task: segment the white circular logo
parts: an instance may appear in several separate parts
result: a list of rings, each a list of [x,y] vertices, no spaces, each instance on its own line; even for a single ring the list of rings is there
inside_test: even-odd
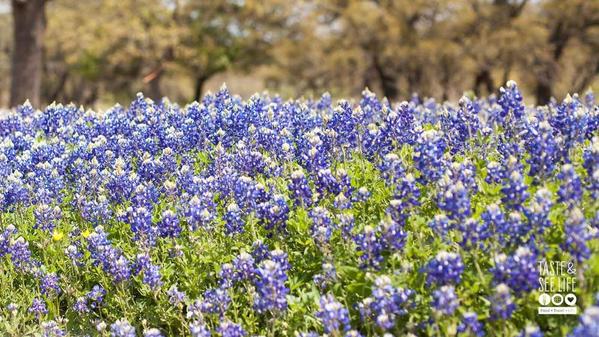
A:
[[[572,306],[576,304],[577,300],[576,294],[570,293],[565,296],[565,303],[570,306]]]
[[[563,303],[564,299],[564,297],[560,294],[554,294],[551,298],[552,303],[557,306],[561,305]]]
[[[539,296],[539,303],[544,306],[548,305],[550,303],[551,299],[549,295],[544,293]]]

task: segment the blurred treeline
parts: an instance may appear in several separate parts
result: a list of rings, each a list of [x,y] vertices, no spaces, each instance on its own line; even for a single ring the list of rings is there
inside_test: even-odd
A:
[[[229,82],[242,78],[241,83],[252,91],[267,88],[289,96],[317,95],[327,90],[335,95],[356,96],[366,87],[392,99],[405,99],[415,93],[440,99],[455,98],[468,89],[482,95],[494,92],[508,79],[514,79],[539,103],[545,103],[553,96],[560,98],[567,92],[583,91],[596,84],[599,72],[599,0],[369,0],[106,0],[53,0],[44,2],[45,16],[42,53],[40,104],[56,101],[93,105],[118,101],[125,102],[140,90],[155,99],[164,96],[183,102],[198,98],[213,80],[224,73]],[[0,106],[9,106],[12,51],[14,47],[12,5],[33,0],[4,0],[4,10],[0,17]]]

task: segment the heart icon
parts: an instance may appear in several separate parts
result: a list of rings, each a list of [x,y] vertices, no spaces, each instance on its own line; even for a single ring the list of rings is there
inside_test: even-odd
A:
[[[576,304],[577,298],[575,294],[570,293],[565,296],[565,303],[570,306],[572,306]]]

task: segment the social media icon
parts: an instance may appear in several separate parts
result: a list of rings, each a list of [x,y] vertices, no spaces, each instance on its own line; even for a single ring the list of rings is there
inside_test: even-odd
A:
[[[554,305],[558,306],[562,304],[564,300],[564,299],[563,295],[559,294],[555,294],[551,297],[551,301]]]
[[[570,293],[565,296],[565,303],[570,306],[572,306],[576,304],[577,300],[577,298],[575,294]]]
[[[539,303],[544,306],[548,305],[550,303],[551,299],[550,295],[544,293],[539,296]]]

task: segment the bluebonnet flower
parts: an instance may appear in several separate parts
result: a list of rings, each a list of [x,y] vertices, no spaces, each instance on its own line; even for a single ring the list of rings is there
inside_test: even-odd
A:
[[[279,263],[271,260],[262,261],[256,272],[257,276],[255,283],[257,291],[257,296],[254,301],[254,307],[259,313],[263,313],[267,311],[274,312],[284,312],[287,308],[287,301],[286,297],[289,292],[289,288],[285,284],[287,280],[287,275]]]
[[[153,224],[152,219],[152,215],[149,209],[143,206],[139,207],[129,207],[127,210],[127,221],[130,225],[131,230],[134,234],[134,239],[141,242],[146,245],[153,246],[155,242],[158,232],[157,227]]]
[[[17,233],[17,231],[14,225],[8,225],[0,234],[0,257],[2,257],[7,254],[10,253],[11,245],[11,239],[12,235]]]
[[[256,240],[252,245],[252,250],[251,254],[257,264],[266,259],[270,257],[270,251],[268,247],[263,241],[259,240]]]
[[[298,170],[292,173],[290,179],[291,180],[288,186],[289,191],[291,192],[291,196],[296,206],[298,205],[309,206],[312,204],[312,192],[307,179],[302,171]]]
[[[592,194],[595,199],[599,199],[599,137],[593,137],[589,146],[584,150],[583,155],[583,166],[586,170],[588,183],[588,188]]]
[[[400,199],[393,199],[389,201],[389,205],[386,209],[386,214],[390,216],[392,220],[402,225],[405,225],[406,221],[409,217],[410,213],[410,207],[411,205],[407,203]]]
[[[391,279],[387,276],[380,276],[375,279],[375,282],[371,297],[367,298],[360,303],[359,307],[362,319],[374,319],[377,325],[384,330],[391,330],[395,325],[397,316],[399,316],[407,314],[408,301],[414,292],[412,290],[394,287],[391,283]]]
[[[325,333],[332,334],[344,332],[350,330],[350,323],[349,312],[342,304],[338,302],[332,294],[327,294],[320,297],[320,308],[316,315],[317,318],[319,318],[323,325]]]
[[[83,296],[82,297],[78,297],[73,305],[73,310],[78,313],[81,314],[87,313],[91,311],[90,310],[87,304],[87,298]]]
[[[178,306],[184,302],[186,302],[185,301],[187,297],[184,291],[179,291],[177,285],[172,285],[167,292],[167,294],[169,297],[169,303],[174,306]]]
[[[158,224],[158,231],[161,237],[178,237],[182,230],[179,220],[177,216],[173,211],[169,210],[165,210],[162,214],[161,220]]]
[[[42,299],[38,298],[34,298],[32,303],[28,310],[29,313],[33,313],[36,317],[39,320],[41,316],[46,315],[48,312],[46,305],[46,304]]]
[[[235,282],[245,281],[253,279],[256,273],[255,264],[254,258],[249,254],[243,252],[238,256],[234,258],[232,268],[233,266],[233,273],[234,273],[232,277]]]
[[[497,255],[494,260],[495,265],[491,270],[494,276],[494,284],[502,284],[504,283],[517,293],[528,292],[534,290],[538,285],[539,273],[537,267],[537,255],[527,247],[519,247],[513,255],[508,257],[504,254]]]
[[[34,212],[35,220],[36,218],[35,228],[39,228],[43,230],[48,232],[52,232],[56,225],[56,221],[60,219],[62,215],[61,209],[57,206],[53,207],[47,204],[40,204],[35,208]]]
[[[340,193],[335,197],[334,202],[334,207],[339,210],[341,210],[350,209],[352,205],[352,200],[347,198],[344,193]]]
[[[361,253],[360,258],[361,262],[360,264],[362,268],[371,268],[378,269],[383,261],[382,253],[383,251],[383,246],[376,234],[375,230],[369,226],[365,226],[363,232],[353,237],[357,246],[357,250]]]
[[[500,88],[500,96],[497,102],[501,107],[502,109],[501,115],[502,119],[507,117],[512,119],[519,120],[524,114],[525,108],[523,102],[523,98],[519,89],[515,81],[510,80],[506,84],[506,86]]]
[[[478,320],[478,315],[473,312],[465,312],[463,316],[462,320],[458,326],[457,331],[460,334],[465,334],[466,336],[470,336],[481,337],[485,336],[485,332],[483,328],[483,324]]]
[[[158,329],[154,328],[149,328],[151,329],[145,329],[143,333],[143,337],[163,337],[164,335]]]
[[[433,219],[428,222],[428,226],[432,229],[435,234],[440,236],[444,238],[448,235],[449,231],[453,229],[454,225],[445,214],[436,214]]]
[[[512,171],[507,180],[504,184],[501,190],[503,194],[502,202],[504,206],[515,210],[519,210],[523,208],[523,204],[527,199],[529,195],[527,187],[520,172],[516,170]]]
[[[381,177],[386,180],[387,184],[392,185],[396,183],[404,175],[405,171],[402,165],[402,163],[398,156],[393,153],[391,153],[384,156],[382,161],[378,168],[381,172]]]
[[[219,282],[218,282],[220,287],[224,289],[226,289],[232,287],[234,283],[235,273],[233,266],[231,263],[225,263],[221,265],[221,268],[218,275]]]
[[[107,291],[100,285],[94,285],[92,288],[86,295],[90,308],[94,309],[99,308],[102,304]]]
[[[237,204],[231,202],[228,207],[222,219],[225,221],[225,233],[229,235],[243,233],[245,224],[242,215],[241,211]]]
[[[459,305],[459,299],[456,294],[454,286],[449,285],[445,285],[438,289],[433,292],[433,300],[432,305],[435,310],[445,315],[452,315],[455,311]]]
[[[405,205],[409,207],[415,207],[420,205],[420,200],[419,202],[420,194],[420,190],[416,184],[416,180],[412,174],[405,174],[397,183],[395,190],[395,198],[402,200]]]
[[[433,260],[430,260],[424,269],[427,274],[427,284],[438,284],[442,285],[450,283],[456,284],[460,283],[462,274],[464,270],[464,266],[461,257],[457,254],[444,251],[440,251]]]
[[[542,331],[540,330],[538,326],[528,325],[519,333],[517,337],[543,337],[544,335]]]
[[[125,319],[120,319],[115,322],[116,323],[111,324],[110,329],[110,333],[111,337],[135,337],[136,335],[135,328]]]
[[[322,247],[329,243],[334,227],[331,217],[330,212],[325,208],[319,206],[310,211],[310,217],[312,221],[311,230],[311,234],[315,241],[318,246]]]
[[[185,214],[186,218],[191,230],[196,230],[200,228],[210,228],[211,223],[215,218],[213,207],[213,203],[210,199],[212,195],[205,195],[201,198],[195,195],[190,199],[186,209]]]
[[[345,239],[350,238],[355,224],[355,219],[353,215],[354,214],[349,214],[343,213],[337,215],[338,225],[336,225],[340,228],[342,237]]]
[[[79,198],[81,213],[82,217],[86,220],[91,222],[96,225],[112,217],[112,213],[109,202],[105,195],[100,195],[95,199],[92,198],[88,199],[84,197]]]
[[[22,237],[18,237],[16,240],[14,239],[11,240],[10,250],[11,260],[16,269],[20,271],[26,271],[30,269],[33,265],[33,261],[31,256],[31,252],[29,248],[29,243]]]
[[[491,229],[487,222],[481,222],[473,218],[469,218],[462,222],[458,226],[462,235],[462,239],[459,244],[464,248],[479,249],[483,251],[486,250],[486,240],[491,237]]]
[[[576,173],[575,174],[574,167],[570,164],[564,164],[561,171],[558,175],[558,177],[562,182],[558,191],[558,202],[562,202],[571,205],[577,204],[582,198],[582,183],[580,179]]]
[[[546,121],[537,122],[536,118],[533,118],[535,125],[531,125],[527,122],[526,148],[531,157],[527,161],[530,165],[528,175],[532,177],[536,176],[545,177],[552,173],[559,159],[559,146],[554,136],[553,130],[550,124]]]
[[[509,246],[512,246],[525,243],[527,235],[529,234],[532,229],[529,223],[525,222],[519,212],[514,211],[509,213],[507,219],[503,224],[506,228],[500,228],[499,232],[503,234],[500,238],[500,242]]]
[[[287,271],[291,269],[291,265],[289,262],[287,253],[279,249],[275,249],[275,250],[270,251],[269,256],[270,260],[279,263],[279,264],[283,271]]]
[[[113,247],[107,237],[107,235],[104,231],[102,226],[97,226],[91,234],[87,237],[88,247],[94,265],[101,265],[104,271],[110,275],[111,275],[115,283],[118,283],[129,279],[131,272],[130,263],[122,253],[121,251]]]
[[[194,321],[189,324],[189,330],[192,337],[208,337],[212,336],[210,331],[204,323],[198,321]]]
[[[247,332],[243,329],[241,325],[232,322],[227,320],[225,320],[221,322],[217,329],[217,332],[221,334],[221,337],[243,337],[247,335]]]
[[[62,337],[66,336],[66,332],[62,329],[59,326],[56,321],[52,320],[48,321],[46,321],[41,323],[42,333],[42,337]]]
[[[549,218],[549,213],[553,205],[552,194],[547,188],[540,188],[535,194],[528,207],[524,211],[532,230],[537,233],[542,234],[547,228],[551,227],[551,222]]]
[[[314,182],[315,187],[318,194],[321,199],[326,193],[337,194],[341,192],[340,187],[336,179],[333,175],[330,169],[326,168],[327,169],[322,169],[318,171],[315,177]]]
[[[353,192],[354,188],[352,187],[351,180],[346,170],[342,169],[338,169],[336,173],[337,173],[337,180],[339,185],[340,193],[342,193],[347,197],[351,196]]]
[[[354,199],[354,201],[359,202],[363,202],[367,201],[370,196],[370,194],[369,190],[365,187],[363,186],[358,189]]]
[[[491,320],[506,320],[510,318],[517,307],[513,301],[510,291],[510,288],[506,284],[502,283],[495,287],[495,291],[493,295],[490,299],[491,305]]]
[[[500,183],[506,178],[504,168],[498,162],[494,161],[490,161],[487,165],[486,167],[487,171],[487,174],[485,178],[485,181],[490,184],[495,184]]]
[[[595,337],[599,336],[599,306],[595,305],[587,308],[584,312],[579,318],[579,323],[572,331],[567,337]]]
[[[407,237],[407,233],[404,231],[402,226],[397,222],[390,219],[384,219],[378,224],[377,230],[380,234],[381,241],[384,249],[394,252],[402,250],[405,245]]]
[[[231,299],[226,289],[217,288],[215,289],[209,289],[204,292],[203,299],[200,304],[200,311],[204,313],[217,314],[222,317],[224,315],[231,303]]]
[[[452,182],[448,176],[445,176],[439,180],[439,186],[438,205],[441,210],[446,212],[448,217],[453,220],[463,220],[471,215],[471,203],[469,194],[467,189],[461,181]]]
[[[156,290],[161,287],[163,283],[161,279],[160,267],[152,263],[149,255],[145,254],[139,254],[135,263],[134,266],[135,273],[138,274],[143,273],[143,283],[148,285],[152,290]]]
[[[426,130],[421,133],[416,142],[414,156],[414,164],[421,175],[420,180],[424,183],[435,181],[441,177],[445,166],[442,158],[446,148],[446,144],[444,140],[442,132],[434,130]]]
[[[503,212],[497,204],[492,204],[487,206],[486,210],[481,214],[481,218],[484,223],[488,226],[494,229],[497,233],[506,234],[508,229],[507,222],[505,218],[505,214]]]
[[[286,228],[286,222],[290,211],[284,196],[279,194],[275,194],[267,201],[263,202],[258,205],[258,213],[257,215],[265,229],[270,230],[276,230],[280,232],[284,232]]]
[[[570,149],[577,143],[583,140],[587,130],[587,122],[589,114],[586,113],[584,108],[579,100],[577,95],[571,96],[568,94],[561,104],[558,104],[552,112],[549,122],[557,134],[559,134],[561,155],[565,162],[569,162]]]
[[[61,294],[61,289],[59,285],[59,277],[54,273],[46,273],[41,276],[40,284],[40,288],[43,295],[50,296],[55,296]]]
[[[134,172],[130,172],[125,159],[119,157],[115,160],[114,169],[111,173],[106,184],[106,189],[110,191],[111,200],[115,202],[121,202],[130,198],[134,190],[134,186],[137,186],[139,179]]]
[[[389,125],[385,124],[369,123],[362,137],[361,151],[368,160],[372,161],[376,160],[377,156],[384,156],[392,150],[392,145],[393,145],[389,136],[391,130]]]
[[[587,242],[592,238],[587,226],[584,216],[579,208],[574,208],[569,213],[564,224],[565,240],[560,246],[560,247],[567,252],[579,262],[582,262],[589,258],[591,253]]]
[[[335,267],[332,263],[324,262],[322,265],[322,273],[314,275],[313,280],[316,285],[322,290],[326,288],[326,287],[334,282],[337,278],[337,273]]]

